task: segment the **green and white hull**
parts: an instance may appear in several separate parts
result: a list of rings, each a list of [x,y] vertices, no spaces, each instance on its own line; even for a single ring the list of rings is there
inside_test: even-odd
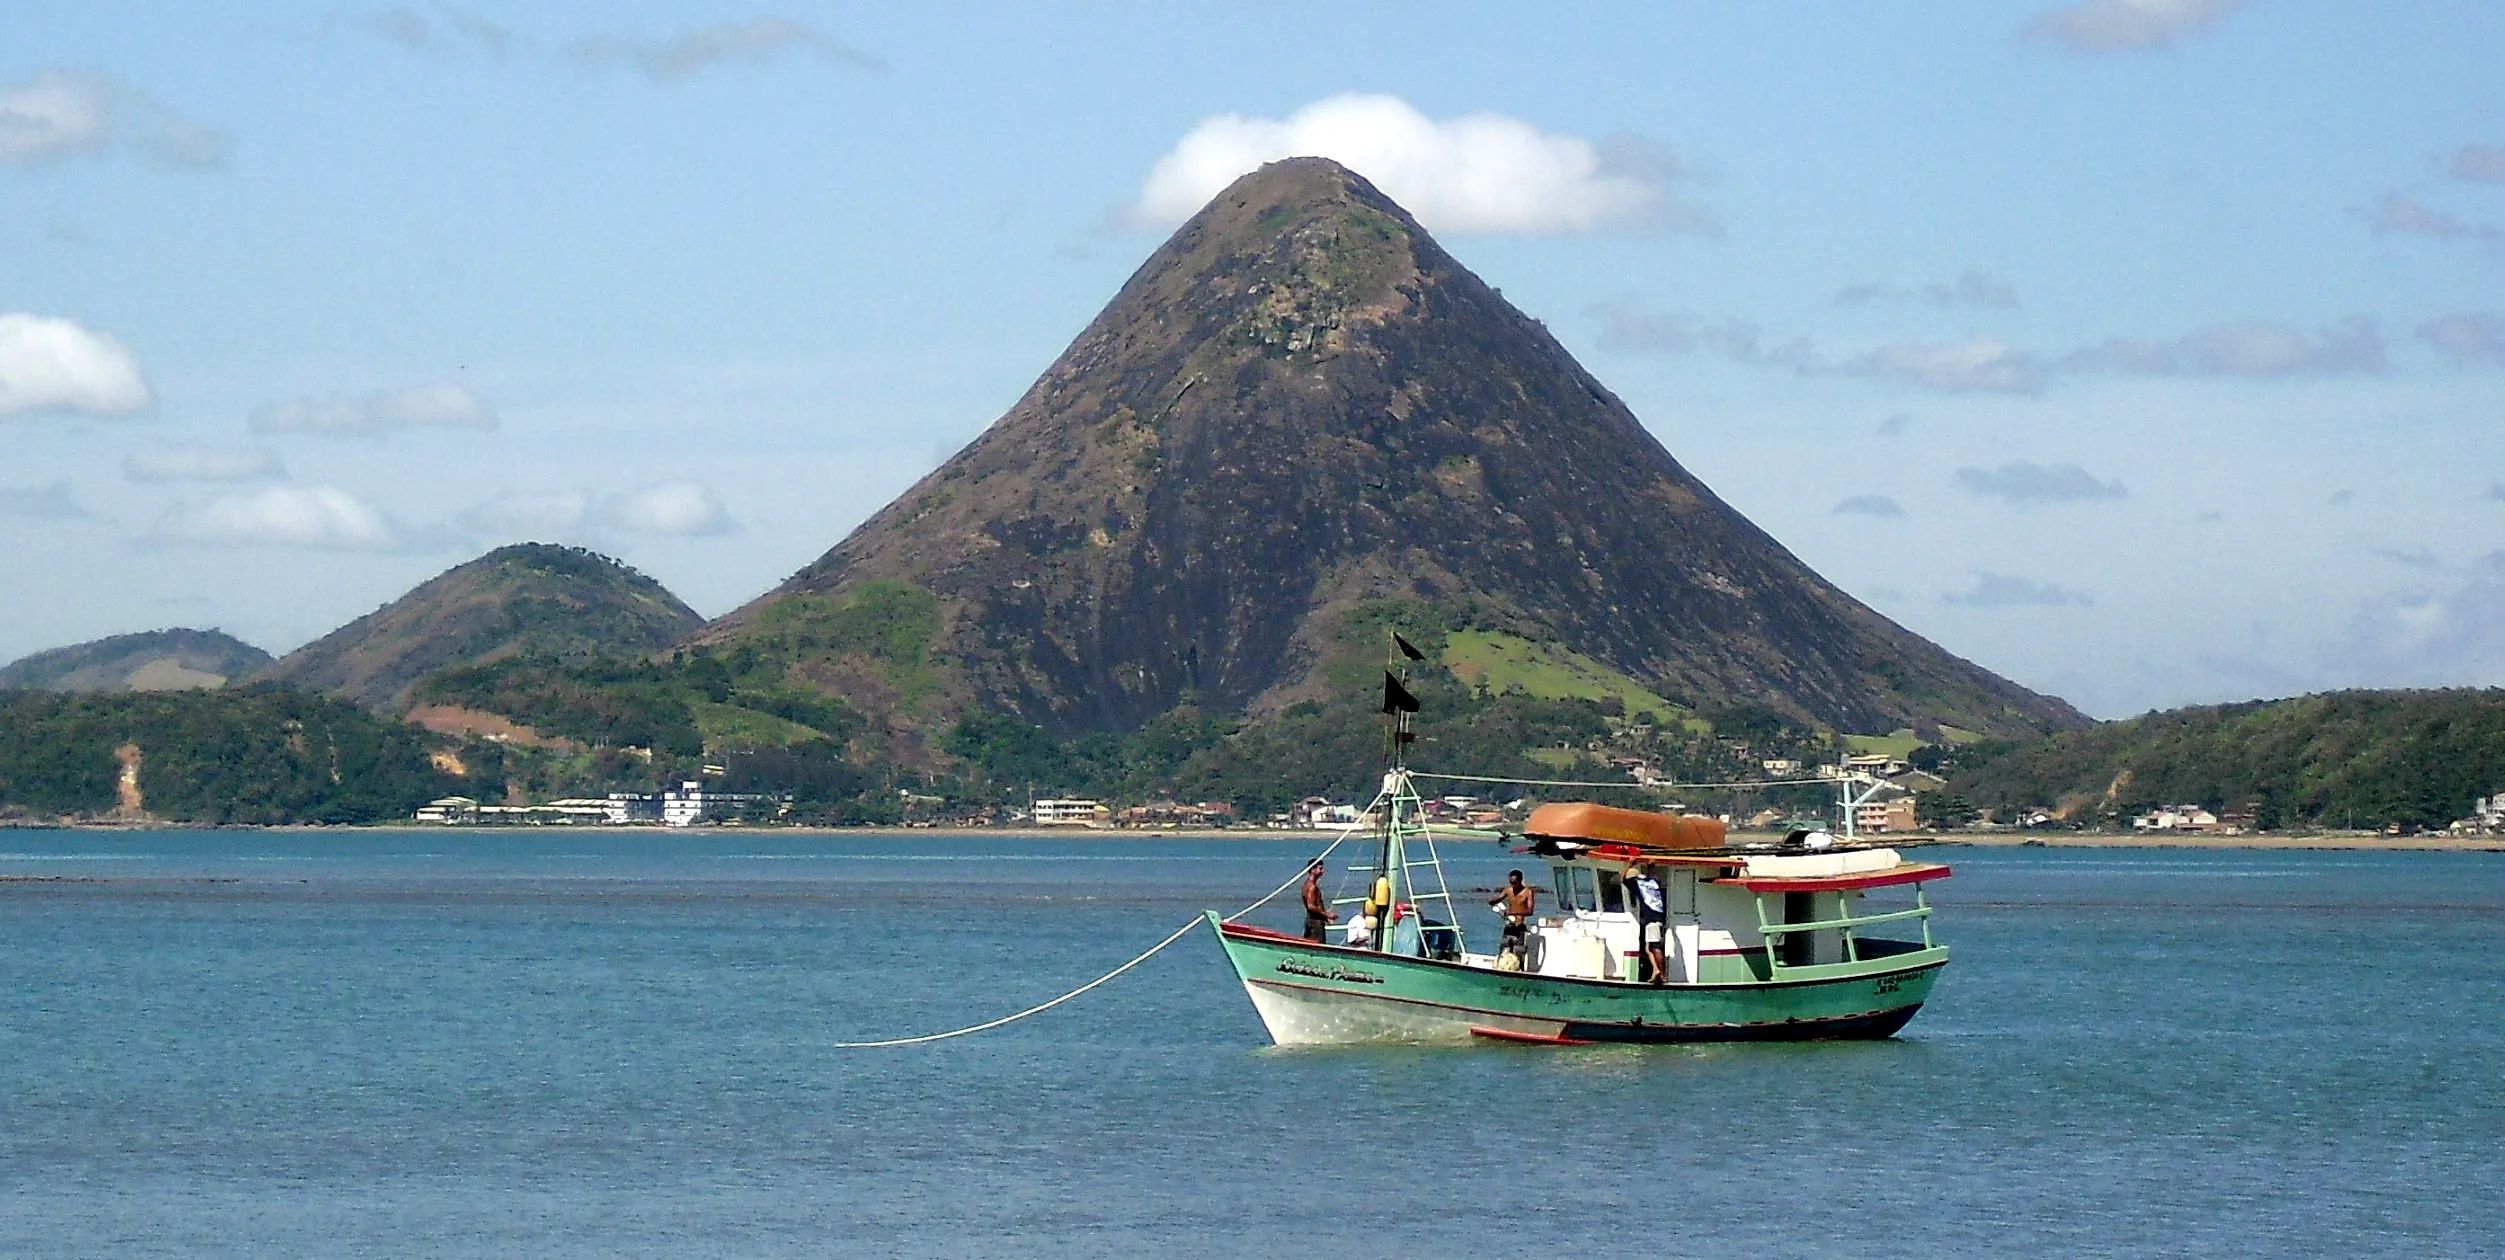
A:
[[[1454,962],[1311,942],[1248,925],[1222,922],[1212,913],[1210,921],[1261,1020],[1279,1046],[1383,1042],[1462,1043],[1485,1038],[1552,1043],[1842,1039],[1893,1035],[1919,1010],[1947,959],[1947,948],[1865,940],[1853,960],[1772,966],[1764,950],[1729,961],[1746,979],[1655,984],[1499,970],[1475,956]]]

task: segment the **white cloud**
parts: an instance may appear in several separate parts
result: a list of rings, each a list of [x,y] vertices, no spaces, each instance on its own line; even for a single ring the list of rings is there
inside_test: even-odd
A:
[[[116,339],[89,331],[72,321],[23,313],[0,314],[0,416],[34,412],[74,412],[99,417],[131,414],[149,407],[153,397],[133,354]]]
[[[2371,319],[2354,317],[2312,335],[2286,325],[2255,321],[2210,327],[2173,340],[2115,339],[2071,353],[2060,365],[2069,370],[2120,372],[2151,375],[2221,376],[2293,376],[2383,372],[2389,366],[2379,329]]]
[[[2043,386],[2043,372],[2032,355],[1995,338],[1978,337],[1948,344],[1895,344],[1879,346],[1842,364],[1837,370],[1843,374],[1909,382],[1945,392],[2034,393]]]
[[[691,481],[668,481],[602,497],[582,488],[524,489],[503,492],[461,513],[456,523],[469,533],[507,539],[530,538],[539,540],[591,536],[612,532],[689,536],[725,533],[734,526],[723,504],[709,488]]]
[[[2381,686],[2490,686],[2505,684],[2505,552],[2494,552],[2472,563],[2467,579],[2451,589],[2424,589],[2363,601],[2346,633],[2324,652],[2325,667],[2347,677],[2370,679]]]
[[[1891,342],[1842,358],[1799,335],[1776,341],[1750,322],[1647,312],[1621,302],[1590,308],[1602,321],[1598,342],[1606,350],[1673,354],[1714,353],[1744,364],[1783,367],[1805,376],[1850,376],[1907,383],[1946,393],[2036,393],[2058,378],[2075,374],[2218,377],[2286,377],[2384,373],[2390,366],[2381,330],[2373,319],[2357,315],[2312,333],[2283,324],[2256,320],[2216,325],[2170,339],[2116,338],[2051,358],[1986,335],[1949,343]],[[2446,316],[2421,325],[2419,334],[2449,355],[2465,361],[2483,355],[2489,315]],[[1858,287],[1837,294],[1845,305],[1868,300]]]
[[[151,536],[156,542],[238,546],[267,545],[325,549],[392,550],[405,544],[403,532],[378,509],[348,492],[329,486],[301,487],[279,486],[251,493],[221,496],[201,506],[171,510],[159,522]]]
[[[2122,499],[2128,495],[2121,483],[2101,481],[2074,463],[2043,465],[2014,460],[1995,469],[1961,468],[1954,473],[1955,484],[1973,493],[2003,499],[2021,506],[2045,503]]]
[[[593,511],[593,497],[583,489],[505,491],[463,513],[458,520],[460,526],[473,532],[503,537],[512,536],[552,537],[566,535],[582,527]]]
[[[600,511],[601,518],[634,532],[682,536],[721,533],[731,528],[731,521],[721,502],[709,488],[694,482],[674,481],[645,486],[602,503]]]
[[[1805,338],[1796,337],[1778,344],[1768,345],[1763,331],[1755,325],[1738,319],[1708,321],[1675,314],[1646,312],[1626,305],[1613,303],[1595,306],[1592,311],[1603,320],[1599,341],[1605,349],[1673,354],[1712,352],[1742,363],[1791,367],[1805,374],[1822,370],[1817,352]]]
[[[2505,366],[2505,314],[2494,312],[2470,312],[2444,315],[2421,322],[2417,329],[2417,335],[2454,362],[2467,365],[2483,363]]]
[[[123,461],[124,472],[131,480],[155,483],[179,481],[237,482],[284,475],[284,468],[275,452],[261,448],[228,448],[193,446],[157,446],[134,449]]]
[[[1235,179],[1269,162],[1302,155],[1331,158],[1359,173],[1434,231],[1543,234],[1585,233],[1621,225],[1652,224],[1707,229],[1702,216],[1671,201],[1666,157],[1654,152],[1635,162],[1578,137],[1544,131],[1501,113],[1477,113],[1437,122],[1394,96],[1348,93],[1317,101],[1279,120],[1230,114],[1205,118],[1152,167],[1129,214],[1141,226],[1171,226],[1191,216]]]
[[[2039,583],[2023,577],[1987,572],[1978,572],[1976,584],[1969,590],[1943,593],[1942,602],[1966,607],[1983,608],[2081,606],[2093,603],[2092,598],[2084,593],[2047,583]]]
[[[2447,165],[2448,172],[2456,177],[2477,182],[2505,183],[2505,145],[2483,145],[2471,144],[2458,149]]]
[[[353,24],[376,37],[416,53],[454,53],[469,45],[502,62],[518,42],[512,29],[480,16],[446,5],[436,5],[440,27],[410,8],[395,8],[353,19]]]
[[[248,420],[255,431],[274,433],[305,433],[335,436],[377,436],[398,429],[420,427],[486,430],[496,428],[500,420],[492,408],[465,387],[445,381],[394,391],[358,395],[336,394],[320,398],[301,398],[260,408]]]
[[[2014,311],[2021,305],[2013,286],[1977,269],[1967,268],[1953,281],[1943,282],[1935,281],[1911,288],[1876,282],[1852,285],[1838,291],[1833,300],[1837,306],[1852,307],[1917,300],[1936,307],[1971,307]]]
[[[1907,513],[1895,499],[1882,495],[1858,495],[1848,497],[1840,501],[1832,511],[1838,515],[1860,515],[1892,519],[1902,519]]]
[[[75,500],[66,481],[56,481],[41,487],[0,486],[0,515],[40,519],[74,519],[87,517],[91,514]]]
[[[145,94],[104,74],[44,69],[25,83],[0,86],[0,165],[92,155],[122,144],[156,165],[188,169],[214,169],[226,165],[230,146],[223,134],[187,120]]]
[[[2023,34],[2048,40],[2074,51],[2091,53],[2137,51],[2166,46],[2185,36],[2208,30],[2241,5],[2242,0],[2083,0],[2077,3],[2039,13],[2022,27]]]
[[[2493,242],[2505,239],[2505,230],[2490,224],[2471,222],[2449,212],[2426,205],[2398,192],[2387,192],[2371,211],[2363,212],[2373,233],[2377,235],[2414,235],[2440,240],[2475,240]]]
[[[882,58],[842,42],[805,23],[782,17],[760,16],[741,22],[724,22],[663,37],[598,36],[579,41],[566,50],[575,61],[597,69],[624,63],[657,82],[675,83],[707,68],[732,62],[767,63],[788,51],[807,53],[823,63],[882,73],[890,68]]]

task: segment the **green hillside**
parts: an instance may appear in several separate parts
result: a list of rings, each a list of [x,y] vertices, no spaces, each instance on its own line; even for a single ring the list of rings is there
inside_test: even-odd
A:
[[[216,630],[177,628],[115,636],[35,653],[0,668],[0,688],[22,688],[81,693],[213,688],[272,664],[272,658],[262,650]]]
[[[392,603],[290,653],[262,672],[258,677],[337,695],[380,710],[401,710],[418,679],[443,669],[525,655],[641,654],[663,650],[702,624],[702,618],[651,578],[612,559],[580,548],[531,543],[502,547],[426,581]]]
[[[1653,721],[1684,721],[1690,716],[1685,709],[1657,695],[1632,678],[1591,657],[1553,643],[1544,643],[1497,631],[1468,629],[1450,633],[1440,659],[1462,681],[1496,692],[1517,691],[1543,699],[1615,699],[1627,714],[1648,715]]]
[[[2259,826],[2439,828],[2471,813],[2473,798],[2505,791],[2505,689],[2422,691],[2355,691],[2169,711],[2065,733],[2034,744],[1975,745],[1962,754],[1950,790],[1984,809],[2044,808],[2076,823],[2113,823],[2161,804],[2197,804],[2216,810],[2251,808]]]
[[[453,792],[493,792],[493,750],[457,751],[424,731],[376,717],[353,705],[266,684],[222,690],[79,696],[40,692],[0,692],[0,816],[26,820],[118,816],[200,824],[361,823],[407,818],[424,801]],[[137,802],[125,801],[124,769],[135,761]]]

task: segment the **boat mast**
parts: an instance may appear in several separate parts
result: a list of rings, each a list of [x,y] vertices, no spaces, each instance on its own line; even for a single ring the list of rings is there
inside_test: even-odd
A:
[[[1425,659],[1422,653],[1396,632],[1391,636],[1398,653],[1398,671],[1385,669],[1382,710],[1386,718],[1387,768],[1377,800],[1382,809],[1382,831],[1377,866],[1386,894],[1373,946],[1378,953],[1390,949],[1395,908],[1405,900],[1416,906],[1408,875],[1401,817],[1403,798],[1415,799],[1406,768],[1406,749],[1416,740],[1412,720],[1421,705],[1405,685],[1407,662]]]

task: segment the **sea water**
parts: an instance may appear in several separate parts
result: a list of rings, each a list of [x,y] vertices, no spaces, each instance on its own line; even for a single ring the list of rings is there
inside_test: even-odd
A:
[[[995,1032],[921,1047],[845,1051],[833,1042],[952,1028],[1033,1004],[1125,961],[1208,906],[1230,911],[1291,877],[1317,840],[519,832],[0,833],[0,1254],[34,1256],[1000,1256],[2461,1256],[2505,1246],[2505,854],[1941,850],[1957,871],[1933,893],[1953,960],[1928,1007],[1893,1041],[1791,1046],[1273,1050],[1213,942],[1198,932],[1102,990]],[[1446,851],[1455,885],[1491,888],[1517,859],[1484,842]],[[1492,943],[1496,919],[1466,899],[1463,928]]]

